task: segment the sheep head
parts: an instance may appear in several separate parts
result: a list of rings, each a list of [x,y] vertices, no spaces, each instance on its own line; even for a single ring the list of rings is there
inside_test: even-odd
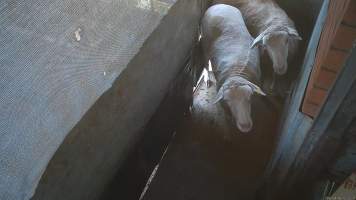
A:
[[[226,103],[229,108],[234,119],[237,127],[240,131],[245,133],[250,132],[253,126],[253,122],[251,116],[251,97],[253,93],[262,94],[260,95],[265,95],[260,88],[256,85],[246,80],[242,83],[238,81],[229,81],[224,84],[219,90],[214,103],[216,103],[222,100]]]
[[[263,50],[267,50],[267,52],[273,63],[273,68],[276,74],[282,75],[286,73],[288,68],[288,59],[289,43],[293,40],[301,40],[301,38],[296,30],[289,27],[279,27],[272,30],[268,29],[261,33],[252,43],[251,48],[258,46],[262,47]]]

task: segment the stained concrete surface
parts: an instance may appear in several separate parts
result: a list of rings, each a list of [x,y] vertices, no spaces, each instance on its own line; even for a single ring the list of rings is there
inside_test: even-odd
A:
[[[253,96],[252,112],[254,123],[254,128],[250,133],[244,134],[238,131],[232,123],[230,115],[225,112],[223,107],[219,104],[212,104],[211,101],[216,92],[216,88],[213,86],[208,89],[204,83],[195,93],[192,110],[190,115],[186,117],[184,124],[177,132],[163,159],[160,164],[158,170],[143,199],[146,200],[164,200],[168,199],[173,200],[234,200],[238,199],[245,200],[254,199],[266,166],[271,156],[275,142],[279,117],[277,110],[264,98],[257,96]]]

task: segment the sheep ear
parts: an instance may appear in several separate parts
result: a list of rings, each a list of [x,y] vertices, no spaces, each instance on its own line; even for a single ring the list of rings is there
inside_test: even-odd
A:
[[[290,35],[292,39],[301,40],[303,39],[298,35]]]
[[[263,42],[263,34],[261,34],[256,38],[255,39],[250,47],[251,49],[255,47],[262,42]]]
[[[288,33],[289,35],[292,39],[301,40],[303,39],[301,38],[296,30],[288,27]]]
[[[250,83],[250,85],[253,89],[253,91],[260,95],[265,96],[266,96],[266,95],[259,86],[256,85],[252,83]]]
[[[212,103],[215,104],[219,102],[219,101],[223,99],[223,91],[224,91],[222,86],[219,90]]]

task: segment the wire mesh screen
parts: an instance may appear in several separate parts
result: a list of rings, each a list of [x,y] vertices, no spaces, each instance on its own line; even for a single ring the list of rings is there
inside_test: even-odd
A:
[[[29,1],[21,0],[1,0],[0,5],[0,155],[0,200],[30,199],[45,168],[52,156],[67,134],[97,99],[103,93],[109,88],[120,73],[139,50],[145,40],[156,27],[176,0],[33,0]]]

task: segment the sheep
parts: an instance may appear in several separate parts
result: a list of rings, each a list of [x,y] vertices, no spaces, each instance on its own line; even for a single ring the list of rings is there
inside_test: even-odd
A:
[[[252,43],[251,47],[260,46],[262,50],[266,50],[273,63],[273,68],[275,73],[281,75],[286,74],[288,67],[288,57],[292,59],[295,55],[298,47],[298,42],[302,39],[295,27],[294,23],[283,10],[279,7],[277,3],[272,0],[214,0],[214,3],[223,3],[235,6],[240,9],[248,28],[256,39]]]
[[[213,70],[217,80],[218,91],[214,101],[216,103],[222,100],[226,103],[235,121],[237,128],[242,132],[248,132],[252,129],[253,125],[251,117],[251,97],[254,92],[258,94],[265,95],[257,84],[261,76],[259,52],[256,48],[250,48],[253,38],[248,31],[241,14],[239,10],[235,7],[223,4],[219,4],[211,7],[207,10],[202,20],[202,43],[205,60],[210,60],[212,65]]]

